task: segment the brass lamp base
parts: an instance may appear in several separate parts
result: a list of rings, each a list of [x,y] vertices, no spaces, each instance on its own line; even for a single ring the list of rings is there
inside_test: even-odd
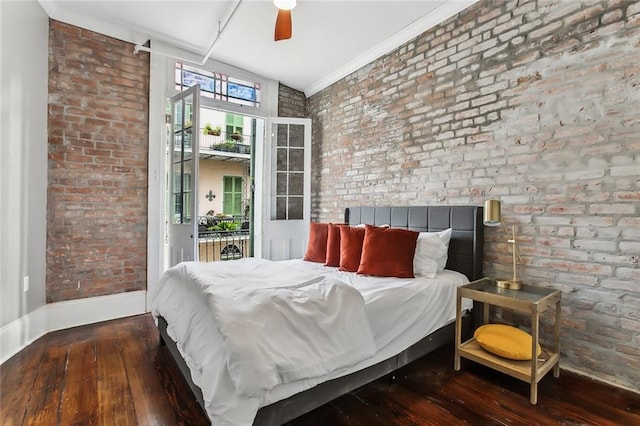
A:
[[[522,281],[520,280],[514,280],[498,279],[495,281],[497,287],[507,289],[516,290],[520,290],[522,287]]]

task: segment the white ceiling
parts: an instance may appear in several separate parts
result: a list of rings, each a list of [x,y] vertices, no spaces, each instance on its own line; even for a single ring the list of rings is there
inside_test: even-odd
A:
[[[38,0],[51,18],[137,44],[144,44],[148,40],[159,41],[197,54],[204,58],[217,36],[220,27],[225,27],[212,49],[211,58],[262,76],[279,81],[310,96],[470,5],[478,0],[407,0],[403,1],[375,0],[300,0],[292,13],[293,39],[274,42],[273,35],[277,10],[271,0],[225,0],[175,1],[163,0]]]

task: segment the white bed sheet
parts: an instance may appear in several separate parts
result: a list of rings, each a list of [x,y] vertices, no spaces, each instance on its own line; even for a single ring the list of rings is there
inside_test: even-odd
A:
[[[310,388],[322,382],[360,370],[397,354],[432,332],[454,320],[456,288],[468,282],[465,276],[457,272],[445,270],[434,278],[419,277],[410,279],[372,277],[343,272],[338,269],[300,260],[278,262],[299,270],[301,274],[312,273],[336,278],[358,289],[365,299],[366,312],[377,348],[375,355],[347,369],[317,378],[301,380],[277,386],[260,398],[243,397],[237,394],[227,370],[223,339],[216,326],[206,301],[198,290],[178,285],[164,285],[159,288],[152,311],[154,315],[162,315],[168,322],[167,332],[176,343],[191,372],[192,379],[202,390],[208,415],[214,425],[250,425],[260,407],[273,403]],[[264,259],[242,259],[234,262],[225,262],[227,267],[236,266],[239,270],[264,266]],[[471,309],[472,301],[463,298],[463,309]]]

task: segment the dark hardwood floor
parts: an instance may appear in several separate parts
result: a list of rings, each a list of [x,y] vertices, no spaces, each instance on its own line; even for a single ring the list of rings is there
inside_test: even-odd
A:
[[[172,362],[166,348],[159,345],[158,334],[150,315],[142,315],[47,334],[0,366],[0,421],[5,425],[207,425],[208,420]],[[529,405],[529,385],[470,362],[459,372],[453,371],[453,349],[447,346],[417,361],[397,372],[395,380],[380,379],[291,422],[289,426],[316,425],[437,425],[462,424],[480,425],[585,424],[612,425],[640,425],[640,395],[601,384],[565,371],[556,380],[550,375],[541,380],[537,406]]]

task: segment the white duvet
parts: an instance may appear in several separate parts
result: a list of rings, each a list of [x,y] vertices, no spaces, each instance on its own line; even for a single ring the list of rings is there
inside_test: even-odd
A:
[[[334,278],[310,273],[304,273],[281,263],[254,260],[252,265],[261,264],[262,268],[245,270],[239,275],[239,267],[248,262],[205,263],[189,262],[181,264],[167,271],[162,281],[184,286],[192,286],[201,291],[210,308],[225,344],[228,370],[236,390],[246,397],[260,396],[277,385],[303,379],[321,376],[352,365],[375,354],[375,345],[365,312],[364,299],[356,289]],[[170,276],[178,281],[170,281]]]
[[[202,390],[208,415],[214,425],[250,425],[260,407],[285,398],[323,382],[367,367],[395,355],[438,328],[454,320],[456,287],[469,281],[462,274],[445,270],[433,279],[425,278],[406,279],[370,277],[344,272],[315,263],[298,260],[278,262],[248,258],[226,262],[180,264],[163,276],[153,296],[152,314],[164,316],[168,323],[168,333],[175,341],[191,372],[192,379]],[[298,363],[300,358],[287,364],[287,350],[279,352],[272,360],[260,359],[257,363],[266,363],[267,369],[256,376],[244,377],[245,368],[263,350],[255,351],[249,346],[258,337],[269,352],[273,348],[272,339],[290,342],[291,336],[300,333],[283,325],[271,326],[271,321],[258,321],[251,338],[247,338],[242,309],[260,310],[274,302],[266,289],[275,287],[293,292],[311,290],[321,297],[335,297],[328,294],[337,289],[340,295],[334,298],[344,302],[334,313],[342,312],[358,298],[364,301],[364,319],[356,311],[352,330],[334,331],[336,324],[329,314],[326,324],[331,332],[326,336],[318,336],[319,328],[327,327],[314,325],[313,336],[297,336],[304,339],[320,341],[334,338],[334,333],[352,338],[350,333],[360,334],[353,338],[366,343],[372,335],[375,354],[369,357],[370,347],[361,352],[343,357],[334,366],[311,360],[308,371],[292,374],[288,366]],[[221,325],[216,309],[231,311],[240,320]],[[232,355],[245,350],[254,351],[241,360]],[[319,344],[314,350],[325,352],[332,349]],[[292,348],[301,345],[279,343],[274,346]],[[242,300],[238,306],[232,307],[231,299],[237,297]],[[463,309],[470,309],[471,302],[463,298]],[[229,336],[243,336],[235,342],[230,344]],[[222,280],[227,281],[226,287],[215,285]],[[332,357],[325,354],[318,358],[324,361]],[[305,319],[304,310],[294,314]],[[287,314],[277,319],[287,323]],[[362,346],[353,343],[347,347]],[[282,329],[288,330],[283,334],[278,333]]]

